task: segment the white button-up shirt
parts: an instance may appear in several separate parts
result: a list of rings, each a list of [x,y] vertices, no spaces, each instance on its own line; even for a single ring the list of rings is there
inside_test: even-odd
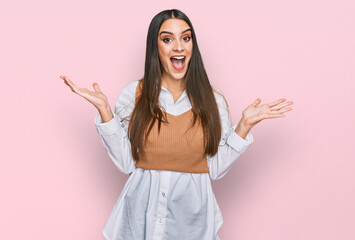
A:
[[[253,137],[249,130],[245,140],[235,133],[236,124],[232,126],[230,114],[222,92],[214,87],[216,100],[218,105],[222,128],[222,135],[217,154],[212,157],[206,156],[209,169],[209,173],[192,173],[158,170],[148,170],[136,167],[131,152],[131,146],[127,134],[129,119],[123,119],[131,114],[135,105],[135,92],[139,80],[126,84],[115,104],[114,118],[108,122],[103,123],[100,114],[96,115],[94,121],[103,144],[108,154],[117,168],[123,173],[130,175],[115,205],[103,230],[104,237],[110,240],[219,240],[218,231],[223,223],[222,215],[212,190],[211,181],[219,179],[227,173],[234,163],[249,146],[253,141]],[[162,85],[159,100],[165,111],[173,115],[179,115],[191,109],[191,105],[185,90],[174,104],[173,95]]]

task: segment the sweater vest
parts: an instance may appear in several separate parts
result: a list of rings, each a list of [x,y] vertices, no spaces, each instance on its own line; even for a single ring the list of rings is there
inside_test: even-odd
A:
[[[199,117],[196,121],[195,125],[191,128],[193,117],[193,113],[191,109],[181,114],[176,116],[168,113],[162,110],[166,115],[168,123],[162,122],[160,127],[160,131],[158,134],[158,120],[155,121],[146,141],[143,139],[144,154],[139,154],[139,161],[136,163],[136,167],[153,170],[163,170],[183,172],[194,173],[208,173],[209,169],[203,144],[203,129]],[[139,81],[136,89],[135,102],[136,103],[141,95],[142,89],[142,81]]]

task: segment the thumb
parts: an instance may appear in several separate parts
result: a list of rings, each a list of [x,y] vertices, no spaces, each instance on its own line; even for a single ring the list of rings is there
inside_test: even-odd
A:
[[[256,107],[261,101],[260,97],[259,99],[258,97],[252,104],[253,107]]]
[[[98,83],[94,82],[93,85],[95,92],[96,92],[100,93],[101,91],[100,87],[99,87]]]

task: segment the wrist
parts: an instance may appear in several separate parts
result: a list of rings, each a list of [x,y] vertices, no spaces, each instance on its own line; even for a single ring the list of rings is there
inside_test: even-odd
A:
[[[252,127],[248,122],[247,119],[246,119],[242,117],[239,122],[238,125],[240,125],[240,128],[244,129],[249,131]]]
[[[242,118],[239,122],[236,128],[235,129],[235,133],[239,135],[241,138],[245,139],[251,128],[251,126],[245,121],[246,120]]]
[[[104,104],[97,106],[97,109],[100,113],[103,112],[111,111],[110,105],[106,103],[107,104]]]
[[[114,116],[109,105],[105,106],[98,107],[98,110],[101,116],[102,122],[103,123],[111,121],[114,117]]]

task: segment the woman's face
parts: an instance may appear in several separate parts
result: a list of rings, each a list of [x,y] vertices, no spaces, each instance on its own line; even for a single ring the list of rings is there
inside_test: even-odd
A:
[[[166,19],[162,24],[159,30],[158,41],[158,49],[160,61],[162,65],[163,69],[162,77],[166,78],[166,77],[178,80],[184,78],[190,61],[193,47],[193,44],[191,36],[191,30],[188,24],[184,20],[178,19]]]

